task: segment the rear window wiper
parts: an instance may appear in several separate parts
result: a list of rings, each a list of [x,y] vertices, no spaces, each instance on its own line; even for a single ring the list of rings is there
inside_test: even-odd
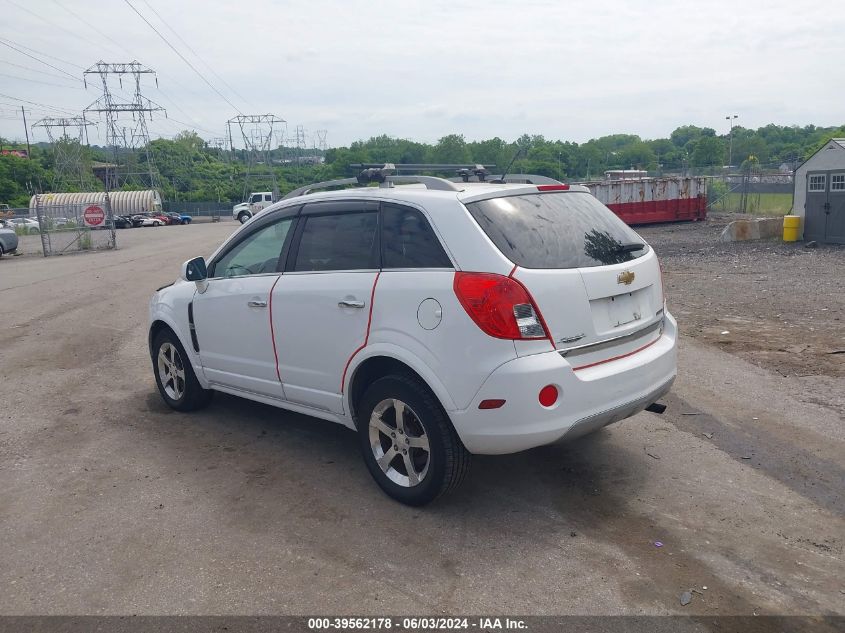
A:
[[[643,243],[632,242],[630,243],[620,243],[614,248],[614,252],[621,253],[625,253],[644,249],[646,245]]]

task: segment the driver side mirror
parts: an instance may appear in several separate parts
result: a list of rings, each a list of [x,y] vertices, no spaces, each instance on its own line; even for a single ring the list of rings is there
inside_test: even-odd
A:
[[[182,278],[188,281],[200,282],[207,279],[208,275],[206,263],[203,257],[196,257],[184,263],[182,267]]]

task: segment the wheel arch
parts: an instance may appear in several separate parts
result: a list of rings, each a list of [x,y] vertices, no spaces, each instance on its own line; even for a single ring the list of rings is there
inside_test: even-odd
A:
[[[195,375],[203,388],[208,388],[208,384],[206,380],[202,365],[197,354],[194,350],[190,340],[186,341],[183,335],[180,331],[165,315],[160,314],[151,322],[148,333],[148,348],[151,359],[153,355],[153,342],[156,336],[163,330],[170,330],[176,337],[179,341],[193,367]]]
[[[351,369],[344,390],[346,405],[354,424],[356,416],[356,404],[370,383],[386,375],[397,373],[404,373],[415,377],[428,387],[446,412],[456,408],[450,394],[431,368],[420,360],[398,350],[388,349],[393,346],[380,346],[376,349],[366,348],[367,354],[355,359],[355,365]]]

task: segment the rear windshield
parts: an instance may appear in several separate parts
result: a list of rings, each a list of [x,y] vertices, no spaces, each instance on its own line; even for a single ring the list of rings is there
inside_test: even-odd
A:
[[[521,267],[540,269],[551,269],[593,267],[626,262],[642,256],[649,251],[641,237],[588,192],[566,192],[500,197],[466,204],[471,214],[490,238],[506,257]]]

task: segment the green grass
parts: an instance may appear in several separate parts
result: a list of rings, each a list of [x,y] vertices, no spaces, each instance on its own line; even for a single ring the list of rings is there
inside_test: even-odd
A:
[[[789,213],[792,207],[792,194],[786,193],[763,193],[761,194],[749,194],[746,212],[757,215],[780,216]],[[741,194],[737,193],[730,193],[723,199],[713,206],[713,210],[717,211],[734,212],[738,212],[740,209]]]

